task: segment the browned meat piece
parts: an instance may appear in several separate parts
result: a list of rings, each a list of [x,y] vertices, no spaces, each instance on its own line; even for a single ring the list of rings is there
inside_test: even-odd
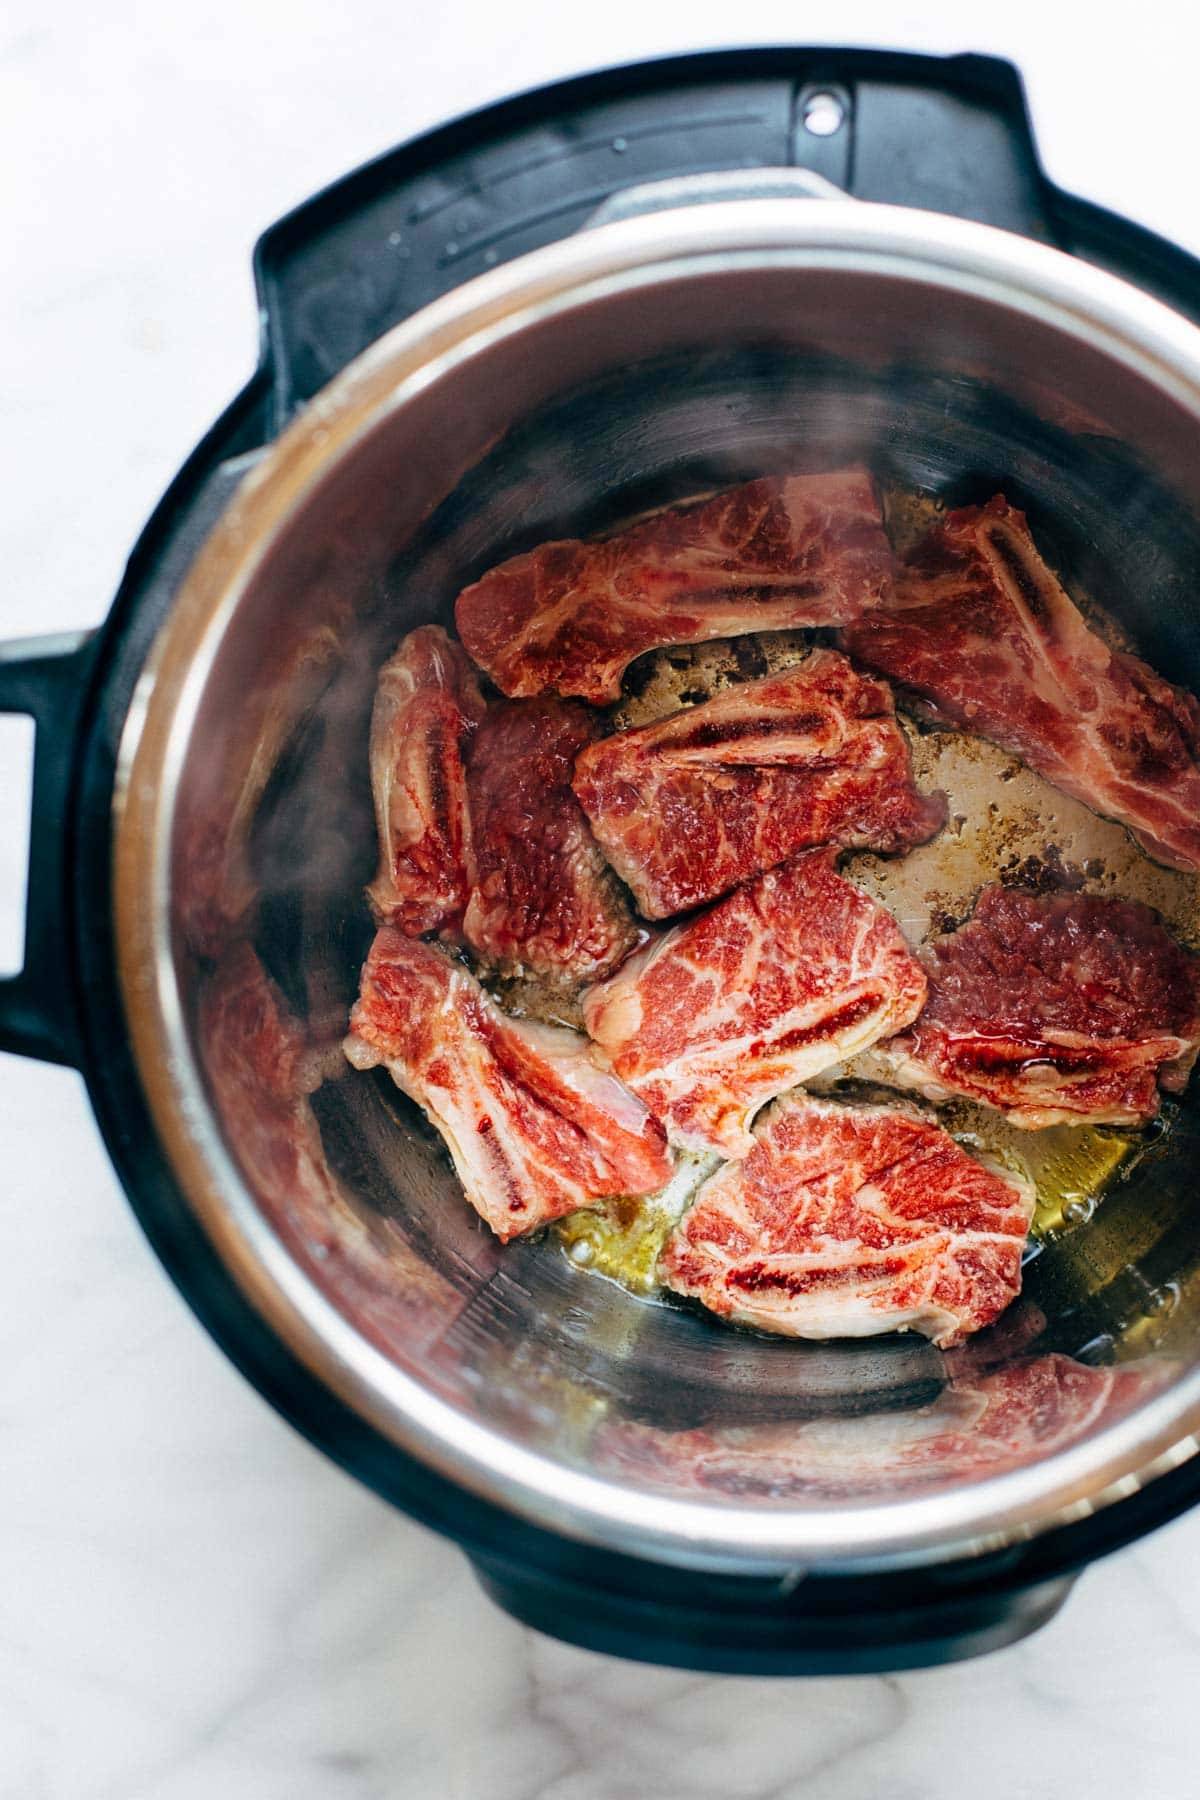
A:
[[[853,468],[827,474],[760,479],[717,495],[697,506],[663,512],[607,539],[554,541],[499,565],[458,597],[457,628],[469,653],[510,697],[530,696],[549,689],[601,703],[616,698],[627,664],[651,648],[755,632],[848,622],[878,603],[892,564],[873,483],[864,469]]]
[[[988,505],[952,512],[906,560],[884,608],[849,625],[842,638],[851,655],[921,697],[935,717],[989,737],[1092,810],[1126,824],[1152,857],[1184,869],[1200,868],[1200,703],[1131,655],[1111,650],[1089,626],[1034,547],[1024,516],[998,495]]]
[[[727,1165],[710,1177],[664,1247],[658,1270],[667,1287],[701,1301],[720,1317],[790,1336],[827,1339],[915,1329],[945,1349],[993,1321],[1019,1292],[1021,1256],[1035,1201],[1031,1183],[986,1168],[963,1151],[942,1128],[900,1107],[850,1107],[799,1092],[779,1101],[755,1134],[755,1146],[744,1162]]]
[[[766,1101],[910,1023],[923,1005],[926,979],[889,913],[836,873],[832,852],[812,850],[769,872],[690,921],[677,926],[631,957],[613,977],[590,990],[583,1005],[588,1030],[610,1057],[613,1067],[664,1123],[671,1141],[687,1148],[744,1157],[753,1147],[748,1122]]]
[[[352,1013],[345,1053],[357,1068],[384,1064],[399,1087],[423,1108],[444,1139],[469,1202],[503,1241],[608,1196],[647,1193],[662,1187],[672,1174],[662,1131],[643,1106],[614,1076],[601,1072],[591,1060],[586,1039],[573,1031],[507,1019],[468,972],[439,950],[385,926],[377,934],[362,975],[360,997]]]
[[[371,726],[370,767],[380,849],[380,866],[367,894],[377,918],[412,935],[458,927],[467,898],[470,833],[464,765],[467,747],[486,710],[472,669],[462,650],[440,627],[429,625],[410,632],[380,673]]]
[[[934,944],[928,955],[929,999],[912,1032],[885,1048],[893,1078],[938,1100],[958,1093],[996,1108],[1028,1130],[1058,1124],[1142,1124],[1159,1110],[1159,1085],[1174,1091],[1184,1086],[1200,1040],[1200,962],[1175,941],[1152,910],[1135,902],[1071,893],[1039,895],[993,885],[981,894],[970,922]]]
[[[929,839],[945,821],[944,802],[916,791],[907,744],[896,722],[887,684],[858,674],[838,652],[817,649],[799,666],[736,687],[654,724],[604,739],[581,751],[573,784],[602,846],[648,918],[664,918],[709,900],[806,847],[824,844],[895,851]]]
[[[509,973],[532,973],[574,981],[593,980],[610,970],[639,938],[621,888],[610,871],[570,785],[576,754],[595,736],[596,717],[580,703],[549,698],[493,705],[477,731],[467,775],[472,844],[471,883],[462,932],[470,948],[486,963]]]

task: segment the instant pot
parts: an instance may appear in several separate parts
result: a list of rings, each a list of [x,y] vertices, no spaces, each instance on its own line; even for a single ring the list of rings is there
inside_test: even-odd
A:
[[[1200,1492],[1200,1230],[1193,1196],[1199,1108],[1185,1098],[1081,1226],[1048,1235],[1027,1264],[1023,1296],[994,1330],[949,1356],[905,1336],[843,1345],[770,1342],[578,1272],[553,1242],[498,1247],[469,1212],[432,1131],[391,1085],[351,1072],[337,1048],[371,926],[361,891],[375,864],[365,742],[376,668],[408,628],[450,615],[456,591],[504,556],[766,471],[868,461],[884,478],[955,503],[1002,489],[1024,507],[1053,564],[1117,615],[1155,668],[1200,692],[1200,265],[1166,242],[1054,187],[1040,171],[1017,74],[993,60],[782,49],[706,55],[608,71],[525,95],[434,131],[339,182],[267,231],[255,254],[263,340],[258,371],[182,468],[141,537],[107,621],[92,637],[31,641],[0,652],[0,706],[37,720],[25,967],[0,987],[0,1047],[80,1068],[130,1201],[166,1269],[232,1361],[299,1431],[377,1492],[465,1548],[490,1594],[529,1625],[595,1649],[701,1669],[789,1673],[892,1669],[966,1656],[1013,1641],[1054,1615],[1082,1566],[1181,1512]]]

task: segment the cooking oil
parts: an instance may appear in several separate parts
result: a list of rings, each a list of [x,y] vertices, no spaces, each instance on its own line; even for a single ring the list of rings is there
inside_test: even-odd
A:
[[[1051,1241],[1089,1221],[1105,1192],[1146,1146],[1145,1133],[1111,1126],[1056,1126],[1029,1132],[1008,1124],[999,1114],[971,1103],[956,1101],[938,1108],[940,1122],[963,1147],[1028,1177],[1037,1191],[1031,1234],[1036,1241]]]
[[[646,1197],[618,1197],[598,1207],[566,1216],[553,1227],[573,1264],[609,1278],[637,1294],[650,1296],[658,1291],[657,1262],[665,1240],[685,1210],[700,1184],[720,1165],[717,1155],[683,1152],[669,1183],[656,1194]]]

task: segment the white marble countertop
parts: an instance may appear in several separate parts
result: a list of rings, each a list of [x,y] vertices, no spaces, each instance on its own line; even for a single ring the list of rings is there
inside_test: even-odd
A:
[[[457,1551],[386,1508],[299,1441],[219,1356],[160,1271],[123,1202],[75,1074],[0,1058],[0,1160],[7,1245],[0,1284],[0,1795],[10,1800],[642,1800],[793,1800],[830,1797],[1182,1800],[1196,1790],[1192,1741],[1200,1666],[1200,1516],[1182,1522],[1089,1573],[1062,1616],[1034,1640],[973,1665],[896,1677],[773,1683],[644,1670],[563,1647],[516,1627],[482,1598]],[[703,44],[827,37],[912,48],[1002,50],[1022,64],[1051,174],[1200,249],[1194,81],[1200,26],[1166,5],[1088,13],[1013,0],[973,26],[961,4],[843,4],[824,35],[788,0],[729,9],[704,0],[611,0],[589,13],[548,0],[426,8],[377,0],[242,0],[242,4],[10,0],[0,15],[0,493],[0,637],[89,625],[103,616],[127,550],[169,476],[252,367],[255,331],[248,253],[258,229],[329,179],[439,117],[565,71]],[[0,940],[13,943],[24,794],[16,732],[0,721]]]

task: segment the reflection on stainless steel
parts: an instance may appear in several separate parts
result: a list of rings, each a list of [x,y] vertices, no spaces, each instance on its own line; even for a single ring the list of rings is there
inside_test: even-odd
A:
[[[356,1321],[357,1327],[385,1352],[407,1357],[451,1326],[463,1302],[434,1266],[414,1254],[401,1235],[380,1218],[371,1222],[348,1206],[330,1167],[310,1098],[327,1057],[293,1016],[252,948],[244,940],[230,947],[200,990],[198,1028],[214,1099],[238,1145],[239,1155],[270,1220],[295,1257]]]
[[[974,1382],[949,1383],[932,1403],[905,1410],[778,1424],[669,1432],[625,1420],[599,1427],[592,1450],[602,1470],[666,1490],[699,1492],[778,1505],[886,1497],[896,1493],[964,1485],[1054,1453],[1127,1414],[1140,1401],[1162,1388],[1176,1371],[1162,1361],[1095,1369],[1058,1354],[1013,1364]]]
[[[320,1050],[345,1018],[371,926],[360,894],[376,863],[363,775],[375,672],[407,629],[449,617],[456,592],[490,566],[554,536],[587,534],[754,475],[868,463],[889,490],[913,489],[954,505],[1006,488],[1066,584],[1108,608],[1151,664],[1200,689],[1200,333],[1141,294],[1050,250],[956,221],[830,200],[725,201],[601,226],[457,290],[380,342],[310,405],[235,494],[162,631],[121,751],[116,859],[119,958],[125,1002],[149,1104],[190,1206],[271,1328],[386,1438],[515,1512],[572,1535],[687,1564],[731,1569],[912,1560],[1019,1538],[1108,1502],[1192,1451],[1200,1416],[1194,1101],[1185,1097],[1165,1137],[1118,1171],[1089,1225],[1054,1236],[1027,1266],[1020,1311],[988,1332],[1000,1386],[1011,1357],[1171,1353],[1126,1412],[1099,1405],[1086,1436],[1040,1433],[1028,1408],[1002,1457],[969,1465],[953,1430],[919,1486],[880,1490],[871,1466],[841,1471],[838,1502],[663,1486],[599,1450],[626,1426],[664,1434],[817,1420],[841,1444],[860,1414],[965,1404],[928,1344],[777,1345],[587,1276],[553,1245],[523,1242],[501,1255],[465,1207],[439,1145],[385,1080],[330,1078],[305,1101],[341,1204],[418,1298],[374,1331],[372,1303],[330,1280],[330,1258],[305,1255],[288,1211],[311,1193],[297,1166],[275,1158],[244,1102],[246,1068],[220,1049],[210,937],[189,931],[189,842],[219,796],[239,796],[252,903],[227,862],[216,911],[251,937],[287,1008]],[[318,688],[277,680],[324,630],[338,642]],[[266,1090],[258,1116],[298,1126]],[[431,1297],[445,1294],[441,1328],[429,1338]]]
[[[313,627],[274,670],[267,662],[247,697],[242,729],[249,754],[236,764],[215,759],[198,773],[180,851],[186,874],[180,909],[181,926],[191,947],[199,954],[214,955],[236,937],[261,892],[251,858],[251,843],[268,787],[277,776],[297,731],[297,722],[310,714],[335,671],[340,655],[343,617]]]

